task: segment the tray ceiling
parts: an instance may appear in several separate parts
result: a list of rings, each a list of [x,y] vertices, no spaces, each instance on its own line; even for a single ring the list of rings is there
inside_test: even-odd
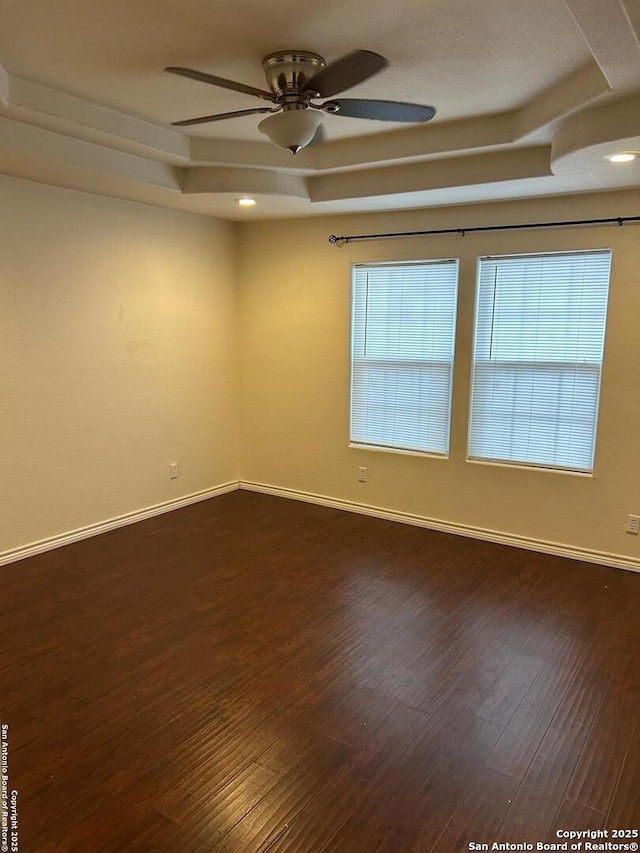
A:
[[[605,159],[615,150],[640,150],[640,1],[632,0],[431,0],[326,2],[313,11],[290,0],[222,2],[207,0],[61,0],[53,5],[29,0],[5,0],[0,8],[0,171],[50,183],[236,219],[382,209],[635,186],[640,183],[640,160],[621,168]],[[329,62],[359,47],[386,55],[391,67],[348,92],[348,97],[390,99],[434,104],[439,112],[430,124],[418,126],[324,116],[327,141],[293,156],[274,147],[257,129],[258,115],[179,130],[170,126],[173,120],[264,105],[251,97],[162,73],[165,65],[185,65],[263,88],[262,56],[285,47],[320,52]],[[253,194],[259,203],[250,211],[240,210],[234,201],[242,194]]]

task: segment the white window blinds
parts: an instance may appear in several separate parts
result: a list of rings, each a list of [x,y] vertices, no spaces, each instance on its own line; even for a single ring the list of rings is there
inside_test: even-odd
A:
[[[358,444],[435,453],[447,455],[448,449],[458,270],[457,260],[368,265],[356,265],[353,270],[351,441]]]
[[[481,258],[479,263],[469,448],[469,458],[519,463],[580,471],[592,471],[593,464],[611,259],[610,250],[543,255]]]

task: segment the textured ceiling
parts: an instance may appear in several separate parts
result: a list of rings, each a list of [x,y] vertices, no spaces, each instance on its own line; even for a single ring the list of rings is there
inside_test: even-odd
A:
[[[640,184],[639,165],[617,170],[603,158],[617,146],[640,147],[640,96],[639,0],[400,0],[329,0],[313,9],[290,0],[222,0],[56,0],[5,0],[0,8],[0,171],[127,197],[234,218],[250,215],[280,216],[446,203],[470,200],[610,188]],[[186,65],[263,88],[262,56],[284,48],[313,50],[331,61],[355,49],[369,49],[387,56],[391,67],[347,93],[351,97],[403,100],[436,105],[438,116],[428,125],[416,126],[324,116],[328,143],[303,151],[295,158],[271,145],[257,130],[258,115],[176,131],[170,122],[193,116],[264,105],[256,99],[161,72],[165,65]],[[238,211],[234,199],[245,191],[257,195],[260,207],[249,214]]]
[[[318,4],[310,16],[306,5],[284,0],[245,0],[239,3],[214,3],[209,0],[134,0],[65,0],[47,4],[37,0],[17,0],[0,11],[0,59],[9,72],[161,124],[193,115],[251,107],[253,98],[162,74],[165,65],[186,65],[264,88],[261,57],[283,47],[317,51],[329,61],[360,47],[384,54],[392,66],[379,76],[352,91],[353,96],[435,103],[439,121],[506,110],[520,105],[592,58],[565,4],[556,0],[438,0],[426,3],[422,0],[361,0]],[[253,117],[197,128],[197,133],[221,138],[262,140]],[[354,133],[365,134],[385,128],[385,124],[333,118],[330,131],[332,138]]]

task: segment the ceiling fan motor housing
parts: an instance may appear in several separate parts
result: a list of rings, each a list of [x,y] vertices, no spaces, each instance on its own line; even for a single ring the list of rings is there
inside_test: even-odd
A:
[[[326,62],[322,56],[308,51],[279,51],[267,55],[262,62],[267,84],[277,97],[295,94],[302,94],[306,83],[317,73],[326,67]],[[305,108],[308,103],[308,95],[305,95],[298,108]],[[296,108],[293,100],[287,104],[291,108]]]

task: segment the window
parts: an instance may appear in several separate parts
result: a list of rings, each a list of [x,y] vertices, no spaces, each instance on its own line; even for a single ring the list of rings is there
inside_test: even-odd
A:
[[[479,263],[469,448],[469,458],[590,472],[593,466],[611,258],[610,250],[554,254],[481,258]]]
[[[367,265],[355,265],[353,273],[353,309],[351,415],[351,440],[354,444],[447,455],[448,448],[458,269],[457,260]]]

